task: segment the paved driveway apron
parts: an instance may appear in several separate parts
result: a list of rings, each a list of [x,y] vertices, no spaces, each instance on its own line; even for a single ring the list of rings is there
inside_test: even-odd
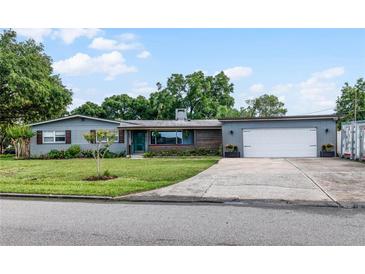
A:
[[[338,206],[343,202],[349,205],[349,201],[354,198],[348,190],[352,187],[352,191],[357,195],[357,202],[365,201],[365,165],[357,162],[335,159],[305,158],[292,158],[288,159],[276,158],[246,158],[234,159],[224,158],[217,164],[197,175],[180,183],[160,189],[128,196],[127,199],[134,200],[187,201],[248,201],[283,202],[299,204],[327,205]]]

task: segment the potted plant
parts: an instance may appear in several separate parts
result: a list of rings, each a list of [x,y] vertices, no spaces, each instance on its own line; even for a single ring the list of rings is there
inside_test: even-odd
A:
[[[230,158],[239,158],[240,156],[240,152],[238,151],[238,147],[235,145],[231,144],[227,144],[225,147],[225,157]]]
[[[332,144],[325,144],[323,145],[322,146],[322,150],[320,152],[320,156],[323,157],[335,157],[334,145]]]

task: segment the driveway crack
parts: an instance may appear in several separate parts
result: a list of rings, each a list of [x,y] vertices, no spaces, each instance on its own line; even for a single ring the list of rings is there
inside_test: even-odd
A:
[[[316,183],[314,179],[313,179],[307,174],[299,167],[293,163],[293,162],[286,158],[285,159],[286,161],[297,169],[307,178],[316,186],[332,201],[336,204],[339,206],[337,207],[342,207],[340,203],[339,203],[324,190],[320,185]]]
[[[203,198],[210,188],[211,188],[214,183],[210,183],[210,184],[204,192],[201,197],[202,198]]]

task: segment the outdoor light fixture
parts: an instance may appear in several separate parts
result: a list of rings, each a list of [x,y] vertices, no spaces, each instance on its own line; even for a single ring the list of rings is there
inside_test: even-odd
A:
[[[326,127],[325,132],[328,133],[329,131],[328,127],[327,129]]]
[[[230,134],[233,135],[234,131],[232,130],[230,130]]]

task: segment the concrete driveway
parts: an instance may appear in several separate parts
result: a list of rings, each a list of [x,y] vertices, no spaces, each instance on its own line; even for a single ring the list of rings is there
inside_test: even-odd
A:
[[[152,201],[222,201],[227,202],[231,201],[256,202],[281,202],[285,203],[351,207],[365,205],[365,165],[357,162],[330,158],[292,158],[288,159],[274,158],[245,158],[235,159],[223,158],[217,164],[197,175],[182,182],[164,188],[123,197],[122,199]]]

